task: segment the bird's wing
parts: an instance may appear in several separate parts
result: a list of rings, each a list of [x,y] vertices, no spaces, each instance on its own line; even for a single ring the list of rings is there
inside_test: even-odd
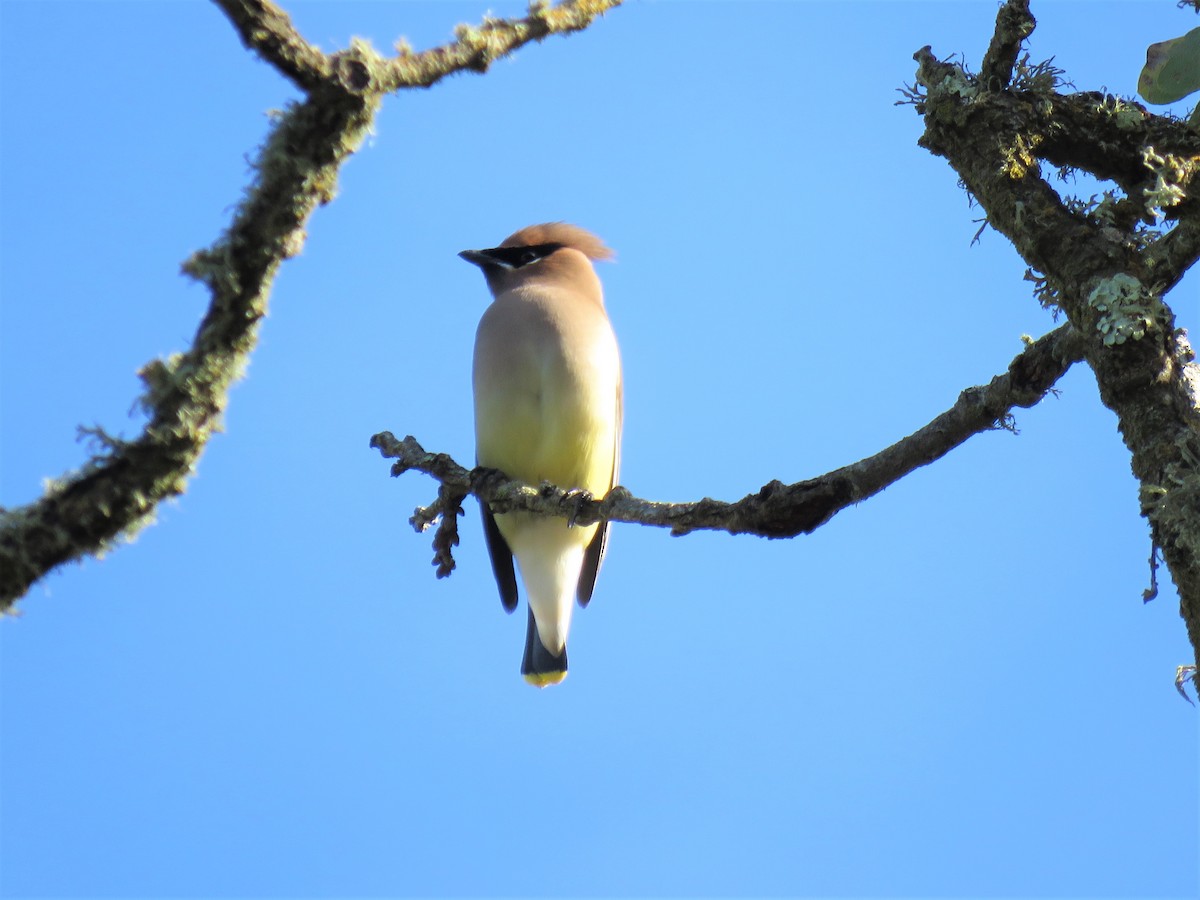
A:
[[[584,558],[577,589],[577,598],[581,607],[586,607],[591,599],[597,577],[607,548],[609,528],[610,523],[605,521],[600,524],[594,537],[585,550]],[[623,424],[623,383],[618,379],[616,402],[616,426],[614,432],[614,442],[612,475],[609,481],[609,491],[617,483],[620,461],[621,436]]]
[[[510,613],[514,611],[518,602],[518,589],[512,553],[498,527],[493,514],[485,502],[480,501],[486,541],[495,579],[499,590],[502,604],[506,612]]]

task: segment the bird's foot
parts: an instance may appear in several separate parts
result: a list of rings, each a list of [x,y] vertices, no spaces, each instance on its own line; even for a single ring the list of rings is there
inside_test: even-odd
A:
[[[576,488],[567,490],[563,501],[573,509],[568,517],[568,527],[573,527],[586,506],[595,500],[594,495],[586,489]]]
[[[477,465],[469,474],[471,491],[478,494],[489,489],[494,489],[508,480],[506,475],[499,469]]]

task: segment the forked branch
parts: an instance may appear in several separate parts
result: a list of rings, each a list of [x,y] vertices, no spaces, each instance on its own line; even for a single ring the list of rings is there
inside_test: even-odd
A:
[[[213,245],[190,256],[182,270],[209,287],[212,301],[187,352],[151,361],[140,372],[146,389],[138,401],[150,420],[136,438],[126,441],[95,432],[102,450],[79,469],[52,483],[38,500],[19,508],[0,511],[0,613],[9,608],[31,585],[56,566],[107,549],[118,536],[127,537],[153,518],[158,503],[182,493],[226,406],[229,387],[246,367],[279,265],[303,248],[306,225],[315,208],[334,198],[339,170],[368,133],[383,94],[406,87],[427,86],[457,71],[483,71],[491,61],[550,34],[579,31],[622,0],[567,0],[555,5],[535,4],[526,18],[488,21],[477,27],[460,26],[455,42],[417,54],[403,52],[389,60],[357,40],[347,51],[326,55],[300,37],[285,12],[267,0],[214,0],[231,21],[244,43],[304,91],[306,97],[280,114],[254,164],[255,177],[227,230]]]
[[[1200,132],[1183,120],[1151,114],[1139,103],[1096,92],[1063,93],[1049,65],[1027,67],[1027,77],[1005,82],[1003,61],[1011,57],[1011,35],[1034,27],[1027,0],[1008,0],[998,15],[993,49],[984,65],[997,77],[972,77],[961,65],[938,59],[927,46],[916,53],[918,86],[911,98],[926,127],[919,144],[947,161],[987,214],[987,222],[1009,239],[1031,268],[1042,274],[1040,299],[1064,314],[1081,339],[1084,357],[1095,374],[1102,401],[1115,412],[1139,484],[1142,509],[1176,585],[1193,647],[1200,659],[1200,371],[1185,332],[1178,328],[1167,295],[1200,257]],[[1117,184],[1098,203],[1062,198],[1043,172],[1044,164],[1081,169]]]

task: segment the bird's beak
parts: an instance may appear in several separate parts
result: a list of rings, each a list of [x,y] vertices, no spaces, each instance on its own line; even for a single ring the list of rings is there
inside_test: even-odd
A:
[[[473,264],[482,268],[491,265],[495,265],[496,261],[489,256],[489,251],[485,250],[464,250],[458,254],[461,258]]]

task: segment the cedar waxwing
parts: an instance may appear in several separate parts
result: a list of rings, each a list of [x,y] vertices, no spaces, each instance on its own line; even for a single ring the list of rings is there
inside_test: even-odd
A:
[[[590,261],[608,259],[613,255],[598,237],[564,222],[524,227],[493,249],[463,251],[459,256],[481,268],[494,299],[483,315],[476,334],[473,370],[477,463],[535,485],[545,480],[567,489],[581,489],[602,498],[616,483],[622,422],[622,381],[618,345],[604,308],[601,284]],[[488,550],[504,608],[512,613],[519,599],[513,561],[515,555],[530,608],[521,673],[529,683],[540,687],[561,682],[567,673],[566,646],[574,599],[587,606],[605,550],[608,523],[579,526],[559,517],[542,517],[519,511],[495,515],[481,503]]]

